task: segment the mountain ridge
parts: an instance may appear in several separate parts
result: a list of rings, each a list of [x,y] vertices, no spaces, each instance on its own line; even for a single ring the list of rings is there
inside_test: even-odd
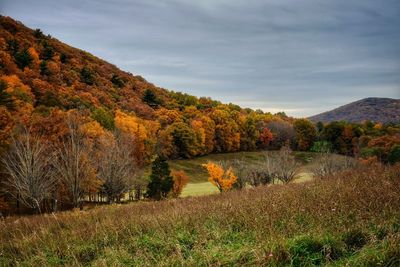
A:
[[[370,121],[384,123],[396,123],[400,121],[400,99],[391,98],[375,97],[367,97],[338,107],[329,111],[324,112],[319,114],[308,117],[311,121],[317,122],[321,121],[322,122],[342,121],[353,122],[359,122]]]

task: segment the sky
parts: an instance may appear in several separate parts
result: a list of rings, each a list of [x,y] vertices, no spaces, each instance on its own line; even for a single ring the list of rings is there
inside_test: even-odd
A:
[[[241,106],[272,112],[285,111],[288,115],[301,117],[313,115],[365,97],[383,97],[400,98],[400,0],[394,0],[88,0],[0,0],[0,13],[18,20],[32,28],[37,28],[70,45],[87,51],[118,66],[123,70],[142,76],[158,86],[199,96],[208,96],[226,103],[231,102]]]

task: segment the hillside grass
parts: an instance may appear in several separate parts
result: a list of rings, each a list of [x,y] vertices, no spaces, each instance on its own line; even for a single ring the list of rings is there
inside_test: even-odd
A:
[[[287,265],[298,266],[322,265],[327,266],[400,266],[400,166],[390,167],[374,166],[346,172],[330,178],[302,183],[266,186],[206,196],[177,199],[158,202],[142,202],[123,205],[106,206],[87,211],[76,211],[26,217],[11,217],[0,222],[0,265],[43,266],[73,265],[78,266],[205,266],[210,265],[247,266],[260,265],[283,266]]]

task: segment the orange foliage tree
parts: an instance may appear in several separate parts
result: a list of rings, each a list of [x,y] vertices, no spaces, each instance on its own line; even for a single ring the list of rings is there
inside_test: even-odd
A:
[[[171,173],[174,182],[172,192],[172,196],[176,198],[177,197],[179,197],[182,192],[183,189],[187,184],[189,180],[189,178],[186,173],[182,170],[181,171],[173,170],[172,169]]]
[[[264,128],[260,134],[259,139],[259,146],[263,148],[268,147],[271,142],[273,139],[273,135],[271,131],[267,128]]]
[[[123,112],[119,110],[116,110],[115,115],[115,125],[117,129],[131,138],[132,142],[133,155],[137,164],[142,165],[144,160],[147,153],[146,141],[148,140],[148,133],[146,127],[142,123],[140,119],[133,115],[128,114]]]
[[[231,167],[230,167],[226,170],[221,166],[217,164],[210,162],[206,164],[201,165],[207,169],[209,175],[209,179],[208,179],[211,183],[217,187],[220,192],[225,192],[230,190],[237,181],[237,178],[233,171]]]

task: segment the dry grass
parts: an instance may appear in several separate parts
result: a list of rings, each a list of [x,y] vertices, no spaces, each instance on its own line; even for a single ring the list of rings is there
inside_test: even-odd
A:
[[[67,212],[50,215],[8,218],[0,223],[0,265],[16,264],[37,266],[58,265],[137,265],[141,266],[164,265],[292,265],[353,265],[400,264],[400,166],[390,167],[375,166],[355,171],[342,173],[329,179],[284,185],[275,185],[213,195],[158,202],[147,202],[124,205],[107,206],[84,212]]]

